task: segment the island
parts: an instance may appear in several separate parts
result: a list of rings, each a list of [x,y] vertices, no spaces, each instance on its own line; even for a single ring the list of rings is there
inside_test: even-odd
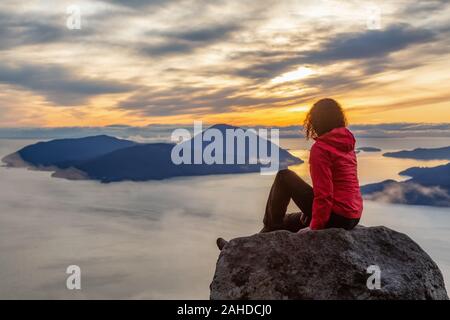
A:
[[[258,142],[258,152],[262,148],[267,151],[279,153],[279,169],[304,162],[300,159],[294,156],[274,143],[247,131],[247,138],[240,147],[244,152],[244,158],[239,158],[237,151],[238,146],[237,142],[232,149],[227,148],[211,150],[211,146],[215,141],[208,141],[212,131],[218,136],[223,133],[223,141],[216,141],[216,145],[225,146],[225,133],[229,130],[244,130],[240,128],[224,124],[212,126],[191,139],[184,141],[179,144],[169,143],[138,143],[104,135],[72,139],[61,139],[38,143],[27,146],[16,152],[5,157],[2,161],[9,167],[26,167],[38,170],[53,171],[53,176],[73,180],[85,179],[96,180],[105,183],[123,181],[140,181],[157,180],[185,176],[197,176],[219,174],[230,174],[258,172],[267,167],[266,159],[251,159],[250,152],[251,148],[250,141],[255,138]],[[181,146],[189,152],[188,159],[191,163],[174,164],[172,151],[176,146]],[[194,156],[199,148],[201,155],[208,151],[217,159],[222,160],[211,164],[195,161]],[[231,153],[232,164],[225,160],[230,158]]]
[[[413,150],[406,150],[395,152],[387,152],[382,155],[386,157],[401,158],[421,160],[450,160],[450,146],[446,147],[436,148],[417,148]]]
[[[377,183],[369,184],[361,187],[361,191],[365,199],[377,201],[414,205],[421,205],[445,207],[450,207],[450,162],[449,164],[429,168],[417,167],[410,168],[399,173],[399,174],[411,177],[410,179],[402,182],[398,182],[394,180],[387,180]]]

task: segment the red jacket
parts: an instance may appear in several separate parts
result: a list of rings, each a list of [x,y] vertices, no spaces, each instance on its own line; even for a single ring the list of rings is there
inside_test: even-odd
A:
[[[330,216],[331,212],[349,218],[360,218],[363,210],[363,204],[357,174],[357,163],[355,151],[355,139],[353,135],[347,128],[342,127],[333,129],[333,130],[317,138],[311,149],[310,156],[310,171],[313,184],[314,197],[312,218],[310,228],[314,230],[325,228]]]

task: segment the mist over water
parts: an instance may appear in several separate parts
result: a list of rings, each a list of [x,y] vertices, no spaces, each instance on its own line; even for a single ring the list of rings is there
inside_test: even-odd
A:
[[[217,236],[228,238],[253,234],[259,231],[266,200],[273,177],[251,174],[182,178],[151,182],[102,184],[92,181],[68,181],[49,177],[51,173],[0,167],[0,298],[88,298],[92,299],[115,298],[182,298],[186,299],[207,298],[218,254],[215,242]],[[366,202],[362,225],[383,225],[406,233],[423,247],[439,265],[449,285],[450,277],[450,210],[443,208],[408,206]],[[421,161],[382,158],[381,153],[362,153],[358,156],[361,183],[375,182],[390,178],[398,179],[397,172],[416,165],[432,166],[445,163],[441,161]],[[66,267],[73,264],[80,266],[82,290],[66,290]],[[0,140],[0,158],[32,142],[22,140]],[[409,148],[409,140],[403,139],[404,147],[394,140],[391,147],[385,138],[380,146],[376,140],[364,141],[365,146],[381,147],[385,150]],[[308,153],[298,139],[282,141],[282,146],[292,148],[291,152],[307,160]],[[307,163],[291,168],[309,181]],[[436,140],[422,140],[420,147],[436,146]],[[295,212],[295,206],[291,205],[290,210]]]

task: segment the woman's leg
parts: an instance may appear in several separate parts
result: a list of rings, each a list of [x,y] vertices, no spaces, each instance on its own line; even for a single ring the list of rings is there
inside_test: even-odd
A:
[[[286,215],[287,208],[291,198],[301,210],[310,220],[312,213],[312,205],[314,196],[312,187],[291,170],[287,169],[278,172],[276,176],[269,195],[265,211],[263,232],[278,230],[285,230],[296,231],[308,225],[303,225],[300,221],[300,214],[294,214]]]

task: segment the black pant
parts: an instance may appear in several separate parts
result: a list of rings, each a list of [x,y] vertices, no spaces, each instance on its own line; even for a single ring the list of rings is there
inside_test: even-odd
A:
[[[295,232],[303,228],[308,227],[312,216],[312,208],[314,196],[313,188],[295,173],[289,169],[285,169],[278,172],[269,194],[264,219],[264,227],[260,232],[267,232],[277,230],[287,230]],[[354,228],[358,223],[360,219],[349,219],[332,212],[325,228],[343,228],[349,230]],[[291,198],[300,209],[302,213],[297,213],[285,214]],[[306,221],[303,224],[301,220]]]

